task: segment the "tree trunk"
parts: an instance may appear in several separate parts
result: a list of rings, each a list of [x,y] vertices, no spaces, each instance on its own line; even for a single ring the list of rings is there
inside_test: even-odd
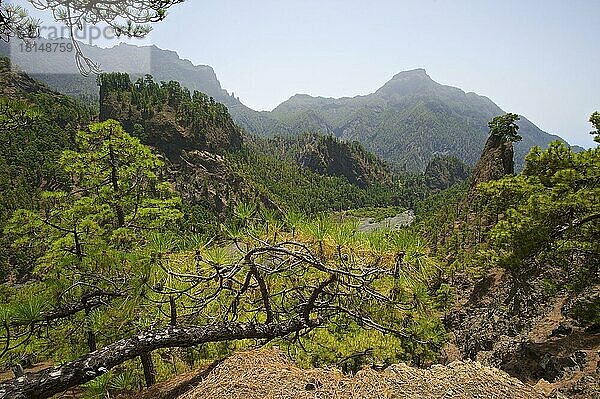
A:
[[[318,321],[307,322],[301,319],[296,319],[287,322],[271,324],[218,323],[213,325],[201,326],[178,327],[170,326],[163,329],[143,332],[135,336],[123,339],[98,350],[90,353],[77,360],[59,366],[28,374],[24,377],[13,379],[0,384],[0,398],[23,399],[42,399],[51,397],[68,389],[95,379],[121,363],[160,348],[179,347],[188,347],[210,342],[217,342],[246,339],[273,339],[318,326]]]
[[[170,306],[170,325],[172,326],[176,326],[177,324],[177,310],[174,296],[171,295],[169,298]]]
[[[156,373],[154,364],[150,351],[141,355],[140,357],[143,368],[145,381],[147,387],[153,386],[156,382]]]
[[[90,352],[97,350],[96,336],[93,330],[90,322],[89,317],[91,311],[89,307],[88,306],[85,310],[86,320],[85,320],[87,332],[87,336],[88,346]]]

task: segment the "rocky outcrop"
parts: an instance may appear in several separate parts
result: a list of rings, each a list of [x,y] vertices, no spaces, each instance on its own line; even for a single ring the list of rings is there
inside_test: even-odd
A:
[[[255,202],[260,203],[272,209],[278,209],[277,205],[257,190],[244,179],[232,171],[225,158],[221,155],[199,150],[184,150],[179,154],[178,159],[166,160],[167,167],[166,178],[172,182],[176,191],[181,194],[184,201],[191,204],[199,204],[217,214],[225,214],[235,204],[241,202]]]
[[[310,135],[300,140],[302,147],[299,152],[297,161],[300,165],[323,175],[346,177],[349,182],[363,188],[375,183],[390,184],[392,180],[389,168],[385,163],[372,154],[368,152],[358,143],[347,143],[330,136],[322,136]]]
[[[459,297],[454,310],[447,315],[445,322],[451,340],[445,349],[446,362],[458,359],[472,359],[489,366],[500,368],[513,376],[531,384],[538,383],[549,397],[590,398],[600,397],[600,333],[591,324],[573,317],[573,308],[582,301],[590,301],[591,291],[597,291],[598,287],[581,293],[565,291],[556,293],[548,292],[547,281],[555,281],[558,277],[550,270],[535,278],[524,271],[520,273],[509,273],[498,269],[489,271],[484,279],[474,280],[465,277],[456,279],[455,284]]]
[[[117,119],[128,132],[139,138],[143,143],[152,147],[162,158],[166,165],[165,178],[172,183],[184,202],[192,206],[198,205],[214,214],[221,215],[227,213],[236,202],[251,201],[260,203],[270,208],[276,208],[276,205],[243,178],[233,171],[224,155],[228,152],[240,150],[242,145],[241,131],[231,119],[225,107],[203,94],[193,94],[190,98],[190,93],[174,82],[158,85],[150,81],[141,90],[132,84],[127,75],[113,77],[113,87],[101,86],[100,119]],[[115,79],[120,81],[118,85],[114,83]],[[165,85],[171,85],[165,90]]]
[[[467,165],[458,158],[449,156],[436,156],[428,164],[425,171],[425,182],[430,189],[437,190],[444,190],[457,183],[464,181],[469,178],[470,172],[468,165]]]
[[[37,93],[44,93],[59,96],[45,85],[33,79],[26,74],[15,71],[9,59],[7,58],[0,57],[0,95],[8,97],[12,99],[24,99],[27,95]]]
[[[470,192],[470,197],[475,196],[475,189],[478,184],[500,179],[506,175],[514,174],[514,154],[513,143],[510,141],[505,141],[494,135],[490,135],[485,145],[482,153],[472,173],[472,178]]]
[[[113,119],[118,120],[127,131],[137,136],[146,144],[158,148],[169,156],[176,156],[183,150],[204,150],[216,153],[239,150],[242,144],[242,138],[240,130],[226,112],[224,107],[219,119],[211,118],[211,113],[216,113],[217,103],[207,104],[204,109],[197,110],[193,108],[196,104],[188,108],[175,105],[167,101],[155,104],[149,110],[144,100],[137,103],[135,99],[135,87],[125,90],[111,90],[101,87],[100,120]],[[182,113],[198,112],[199,118],[203,118],[202,123],[192,124],[183,122]]]
[[[506,175],[514,174],[514,153],[512,141],[503,141],[497,136],[491,135],[486,142],[484,149],[473,171],[473,185],[499,179]]]

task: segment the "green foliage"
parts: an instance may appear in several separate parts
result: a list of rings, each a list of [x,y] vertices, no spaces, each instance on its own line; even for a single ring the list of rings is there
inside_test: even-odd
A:
[[[245,224],[254,216],[257,210],[255,204],[243,202],[236,205],[234,211],[234,215],[239,219]]]
[[[77,134],[77,149],[64,151],[58,163],[73,183],[70,191],[43,192],[39,210],[18,210],[8,224],[6,231],[15,237],[14,245],[37,248],[42,255],[39,260],[39,270],[55,269],[58,264],[68,264],[87,256],[98,256],[109,248],[124,249],[139,245],[141,231],[165,226],[181,217],[179,209],[180,199],[173,195],[169,185],[158,180],[157,173],[162,164],[148,149],[126,133],[116,121],[109,121],[90,125],[89,130]],[[41,234],[45,239],[38,239]]]
[[[126,73],[102,73],[97,76],[96,81],[97,85],[107,91],[114,90],[129,90],[132,84],[129,75]]]
[[[34,209],[40,197],[41,190],[64,187],[68,184],[67,176],[56,161],[64,149],[72,148],[74,144],[73,138],[80,124],[89,120],[89,113],[84,107],[64,97],[42,94],[30,94],[26,100],[13,100],[0,97],[0,193],[0,260],[0,279],[5,280],[9,275],[18,279],[22,278],[30,271],[33,255],[30,250],[13,251],[10,244],[11,240],[2,233],[7,221],[15,210],[20,208]]]
[[[362,188],[350,183],[345,177],[324,176],[285,160],[279,159],[273,156],[263,155],[250,151],[246,151],[242,153],[230,154],[229,158],[235,171],[245,178],[265,196],[281,206],[287,211],[292,211],[310,214],[333,210],[342,210],[368,206],[383,206],[398,205],[402,202],[402,198],[397,189],[386,185],[375,184]]]
[[[535,260],[542,263],[548,263],[567,268],[573,267],[572,256],[593,260],[600,252],[598,237],[600,233],[600,205],[597,198],[600,193],[600,149],[596,148],[576,153],[560,142],[554,142],[545,151],[535,147],[527,157],[525,169],[520,175],[506,177],[498,181],[483,184],[478,188],[482,195],[485,208],[489,214],[501,219],[490,231],[491,245],[497,261],[502,265],[509,268],[518,268],[527,261]],[[582,262],[595,268],[594,263]]]
[[[426,242],[411,230],[359,233],[355,221],[339,222],[319,212],[364,207],[355,213],[379,218],[398,213],[406,197],[413,201],[427,194],[422,179],[412,176],[419,185],[411,188],[411,177],[404,178],[399,186],[373,183],[361,188],[344,177],[323,176],[273,155],[250,153],[226,154],[235,169],[281,206],[282,212],[243,200],[230,208],[231,217],[217,221],[213,212],[202,204],[181,204],[181,200],[161,178],[163,162],[114,120],[94,124],[76,134],[73,127],[53,133],[64,148],[37,138],[38,131],[52,124],[35,125],[47,117],[35,108],[8,103],[6,116],[25,124],[15,129],[26,143],[33,138],[34,146],[10,143],[15,154],[24,148],[31,152],[12,160],[8,151],[2,160],[12,168],[2,182],[8,187],[12,177],[29,178],[25,161],[44,160],[45,166],[19,194],[31,202],[15,201],[5,211],[13,215],[3,230],[15,253],[24,252],[36,267],[32,277],[16,290],[7,288],[2,294],[1,316],[17,326],[10,331],[17,334],[10,355],[35,353],[59,363],[73,359],[89,351],[88,334],[95,335],[99,347],[133,335],[141,330],[163,326],[170,322],[169,303],[174,299],[180,320],[192,324],[211,324],[224,313],[233,296],[220,273],[240,265],[245,272],[244,251],[259,245],[294,241],[311,250],[317,260],[331,268],[342,268],[367,275],[377,268],[385,270],[383,279],[366,283],[398,301],[389,305],[373,299],[366,301],[342,293],[335,300],[354,306],[354,310],[372,315],[375,322],[397,326],[403,331],[397,335],[378,332],[367,322],[360,323],[344,314],[298,341],[281,340],[275,343],[299,354],[301,360],[315,365],[336,364],[353,371],[372,361],[387,364],[403,360],[420,364],[435,358],[446,337],[439,315],[452,303],[453,291],[440,282],[441,264],[429,254]],[[210,127],[231,123],[225,109],[204,95],[189,92],[173,82],[158,84],[148,77],[131,84],[126,75],[108,75],[98,78],[104,90],[129,101],[128,111],[144,113],[151,119],[168,109],[176,109],[177,122],[198,134],[209,134]],[[137,364],[130,362],[111,373],[86,385],[84,394],[95,397],[140,387],[141,377]],[[44,333],[34,327],[41,317],[65,304],[76,303],[97,290],[120,294],[95,307],[36,327],[48,327]],[[267,277],[264,282],[275,293],[305,285],[309,290],[327,274],[319,270],[308,273],[302,265],[295,265],[292,273]],[[238,342],[206,345],[190,349],[192,361],[214,358],[254,343]],[[248,292],[249,299],[234,317],[242,322],[264,321],[265,315],[253,310],[260,300],[255,285]],[[282,305],[297,310],[307,297],[283,294]],[[134,131],[145,140],[152,137],[151,125],[142,121]],[[174,371],[155,353],[159,377],[166,377]],[[51,98],[39,96],[40,109],[47,110],[56,106]],[[72,115],[56,107],[55,121]],[[271,267],[269,259],[260,259],[266,271]],[[137,115],[126,122],[133,126],[140,121]],[[8,334],[4,323],[0,334],[5,340]],[[189,277],[196,275],[208,276],[198,282]],[[183,354],[170,354],[181,363]],[[0,130],[4,141],[13,138]],[[180,228],[193,232],[182,236]]]
[[[36,261],[35,280],[28,281],[17,291],[9,293],[3,298],[2,313],[7,322],[32,333],[18,334],[18,327],[11,328],[12,337],[11,345],[26,354],[35,352],[59,362],[76,358],[90,349],[86,347],[87,334],[94,333],[99,345],[107,344],[145,328],[150,328],[156,320],[156,311],[145,301],[148,277],[156,258],[184,247],[198,247],[201,239],[193,235],[183,242],[171,231],[181,217],[180,200],[168,185],[158,178],[163,163],[135,138],[125,133],[119,123],[110,120],[90,125],[88,130],[77,133],[75,149],[63,151],[56,165],[66,177],[63,189],[41,192],[39,206],[15,211],[5,230],[16,248],[34,248]],[[115,293],[118,297],[108,301],[104,307],[77,313],[59,319],[49,327],[46,334],[35,335],[35,325],[41,323],[43,315],[69,303],[78,303],[82,298],[97,292]],[[138,388],[139,375],[134,379],[127,368],[116,374],[109,374],[88,384],[84,392],[90,397],[101,397],[106,392]],[[4,340],[11,336],[4,326],[1,335]]]
[[[379,332],[341,316],[325,327],[314,331],[301,340],[301,345],[279,341],[274,344],[288,348],[299,362],[307,366],[335,365],[349,372],[357,372],[366,364],[378,364],[389,365],[403,360],[419,364],[432,360],[445,340],[445,331],[437,312],[448,308],[453,301],[453,293],[450,287],[443,285],[437,290],[431,289],[437,277],[440,265],[436,260],[429,256],[426,243],[413,232],[407,230],[393,231],[383,230],[366,233],[358,232],[356,223],[346,221],[342,222],[322,215],[307,223],[303,223],[296,235],[296,240],[312,245],[322,261],[336,263],[350,262],[395,270],[396,276],[384,282],[378,288],[388,290],[401,303],[408,304],[408,310],[399,314],[383,308],[376,310],[377,304],[362,304],[364,311],[374,311],[378,320],[401,319],[407,336],[396,336]],[[398,265],[398,252],[404,255]]]
[[[296,137],[288,137],[276,136],[270,139],[254,136],[247,137],[245,141],[249,150],[262,156],[274,157],[279,160],[293,163],[322,175],[337,177],[345,177],[350,183],[363,188],[376,184],[392,186],[393,182],[391,167],[375,155],[369,152],[358,142],[349,142],[343,141],[331,135],[323,135],[316,133],[305,133]]]
[[[569,314],[576,320],[583,325],[590,326],[600,326],[600,296],[592,299],[587,299],[581,300],[575,303],[571,309],[569,310]]]
[[[366,207],[354,209],[349,210],[345,212],[346,215],[353,216],[359,218],[367,218],[371,219],[375,222],[379,222],[387,218],[393,217],[405,211],[406,209],[402,207],[394,206],[387,207]]]
[[[132,84],[127,74],[111,73],[98,76],[101,93],[101,117],[117,119],[123,124],[126,131],[135,134],[147,144],[160,146],[163,151],[170,153],[170,148],[182,145],[181,140],[189,141],[187,147],[208,149],[218,153],[239,148],[241,144],[241,136],[239,130],[232,121],[226,106],[203,93],[196,91],[192,93],[175,81],[156,83],[149,74]],[[187,130],[186,134],[177,139],[173,138],[173,131]]]
[[[589,121],[593,126],[595,130],[589,133],[593,135],[595,135],[594,139],[595,141],[600,143],[600,113],[598,112],[594,112],[591,116],[589,120]]]
[[[429,188],[439,190],[444,190],[460,182],[467,180],[470,174],[470,167],[458,158],[450,156],[435,156],[428,164],[425,170],[425,176],[426,184]]]
[[[490,131],[490,135],[498,138],[501,142],[510,141],[514,142],[522,140],[522,136],[518,134],[519,127],[516,123],[520,118],[517,114],[507,113],[507,114],[494,117],[488,124]]]
[[[7,131],[29,126],[36,120],[42,118],[42,113],[35,106],[30,104],[25,101],[14,100],[10,100],[7,98],[0,98],[0,129]]]

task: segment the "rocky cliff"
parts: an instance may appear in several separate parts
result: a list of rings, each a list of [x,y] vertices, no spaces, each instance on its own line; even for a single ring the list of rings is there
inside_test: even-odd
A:
[[[444,190],[452,186],[457,183],[464,181],[470,177],[470,168],[466,164],[456,157],[442,156],[436,156],[428,163],[424,174],[426,183],[429,188],[435,190]]]
[[[175,188],[187,203],[193,205],[200,204],[211,212],[221,214],[231,209],[231,205],[240,201],[253,200],[271,207],[276,206],[245,180],[234,172],[226,161],[224,153],[240,150],[242,145],[241,131],[232,120],[226,108],[204,94],[197,92],[192,93],[175,82],[157,84],[149,76],[132,84],[127,74],[109,74],[100,77],[101,86],[100,119],[114,119],[120,121],[126,130],[139,137],[143,143],[151,146],[162,156],[166,163],[167,179],[173,182]]]
[[[522,271],[515,274],[498,269],[492,270],[482,280],[473,280],[465,276],[458,278],[455,283],[459,297],[454,309],[446,318],[446,326],[450,334],[450,343],[445,350],[447,362],[459,359],[472,359],[503,370],[525,382],[540,387],[549,398],[574,398],[587,399],[600,397],[600,327],[586,322],[576,313],[577,305],[599,295],[600,287],[591,287],[581,294],[565,291],[551,293],[546,283],[560,278],[557,270],[547,270],[541,275],[533,278],[525,265]]]
[[[506,175],[514,174],[514,154],[513,143],[509,141],[502,141],[498,136],[490,135],[486,142],[482,153],[474,168],[472,175],[472,187],[481,183],[499,179]]]
[[[390,171],[388,166],[375,156],[367,151],[358,143],[348,143],[340,141],[331,136],[310,136],[303,144],[297,157],[297,161],[301,166],[306,167],[320,174],[346,177],[349,182],[363,188],[376,183],[383,184],[391,184],[392,180]]]

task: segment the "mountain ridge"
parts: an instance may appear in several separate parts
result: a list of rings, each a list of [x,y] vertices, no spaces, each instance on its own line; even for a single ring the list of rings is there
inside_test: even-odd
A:
[[[107,49],[82,44],[84,54],[95,60],[99,60],[108,72],[125,72],[138,77],[132,70],[146,70],[158,81],[178,81],[182,86],[205,93],[227,106],[235,123],[249,132],[263,137],[292,136],[313,132],[335,135],[338,139],[361,142],[367,149],[384,159],[408,170],[421,171],[435,155],[456,156],[471,165],[475,163],[487,138],[487,121],[504,111],[488,97],[435,82],[423,67],[399,72],[374,92],[364,95],[338,98],[295,94],[270,111],[256,111],[248,107],[222,87],[213,68],[207,65],[194,65],[191,61],[181,58],[175,51],[161,49],[155,45],[139,46],[122,43]],[[83,99],[97,99],[96,79],[78,76],[71,58],[56,54],[51,54],[43,60],[50,71],[64,71],[68,74],[32,74],[35,78],[40,79],[56,90]],[[543,131],[524,117],[520,122],[523,141],[515,146],[516,163],[519,170],[530,148],[536,145],[544,147],[552,141],[564,139]],[[0,52],[6,52],[7,45],[1,44]]]

